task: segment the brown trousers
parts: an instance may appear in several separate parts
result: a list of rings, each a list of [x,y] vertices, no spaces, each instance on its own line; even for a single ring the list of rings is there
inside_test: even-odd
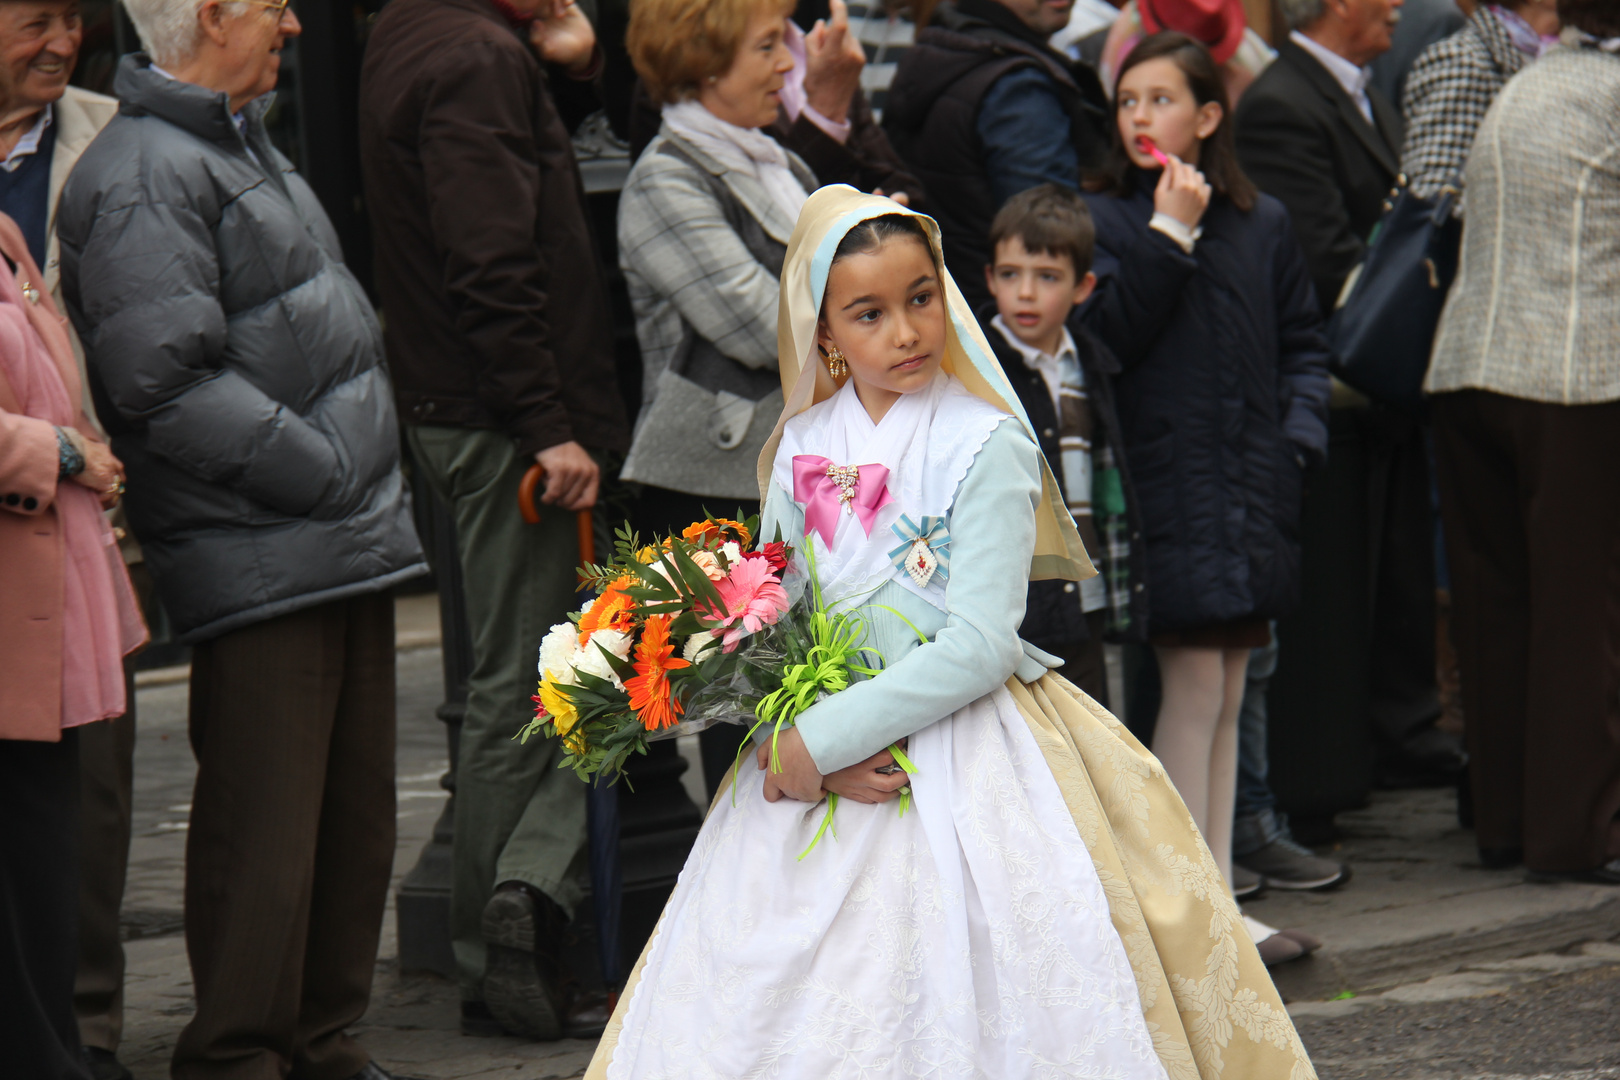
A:
[[[204,643],[193,650],[189,733],[198,768],[187,842],[185,894],[186,938],[197,1002],[195,1016],[182,1033],[173,1058],[174,1079],[345,1080],[365,1067],[369,1055],[345,1032],[367,1009],[391,869],[395,835],[395,668],[393,599],[384,592],[335,601],[255,624]]]
[[[1572,406],[1545,404],[1472,390],[1436,395],[1433,408],[1441,498],[1452,582],[1452,632],[1458,655],[1471,764],[1478,845],[1485,848],[1523,847],[1528,868],[1550,872],[1589,871],[1615,853],[1608,844],[1620,799],[1620,463],[1620,402]]]

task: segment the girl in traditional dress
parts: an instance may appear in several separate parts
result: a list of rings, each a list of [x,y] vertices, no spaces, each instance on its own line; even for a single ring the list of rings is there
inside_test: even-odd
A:
[[[787,408],[760,460],[764,535],[791,539],[829,602],[862,608],[885,670],[809,708],[779,740],[780,769],[750,754],[716,801],[657,928],[632,975],[586,1077],[620,1080],[661,1078],[1094,1077],[1116,1080],[1306,1080],[1315,1074],[1191,817],[1155,760],[1104,710],[1048,668],[1058,663],[1017,638],[1029,577],[1085,578],[1094,572],[1019,405],[943,263],[934,221],[841,185],[817,191],[800,216],[781,277],[780,365]],[[801,860],[827,811],[826,793],[841,795],[832,832]],[[911,773],[892,773],[888,748],[904,740]],[[910,809],[902,815],[894,796],[909,785]]]

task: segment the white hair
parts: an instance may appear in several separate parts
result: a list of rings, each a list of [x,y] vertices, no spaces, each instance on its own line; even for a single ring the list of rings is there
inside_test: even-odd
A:
[[[155,63],[166,66],[182,62],[194,55],[199,35],[198,13],[209,0],[123,0],[123,4],[137,32],[144,49]],[[225,0],[224,6],[232,8],[240,6],[238,0]]]
[[[1290,30],[1303,30],[1317,21],[1323,14],[1325,7],[1323,0],[1280,0],[1281,11],[1285,22]]]

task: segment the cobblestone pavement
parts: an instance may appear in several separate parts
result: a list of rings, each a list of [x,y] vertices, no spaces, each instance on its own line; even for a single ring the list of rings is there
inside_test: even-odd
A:
[[[124,913],[128,960],[126,1030],[120,1056],[140,1080],[161,1080],[168,1076],[168,1062],[177,1036],[193,1011],[190,976],[181,930],[183,860],[194,766],[186,735],[187,686],[183,683],[140,689],[135,776],[134,835]],[[458,1034],[458,996],[452,982],[431,975],[399,975],[391,889],[370,1011],[356,1032],[380,1064],[403,1075],[435,1080],[505,1078],[512,1080],[549,1080],[581,1076],[593,1045],[579,1042],[535,1044],[516,1039],[474,1039]],[[447,766],[444,730],[433,714],[443,695],[438,648],[418,648],[398,654],[398,838],[394,866],[395,884],[414,864],[446,797],[437,782]]]
[[[1480,964],[1370,997],[1330,1002],[1299,1003],[1290,1007],[1322,1080],[1620,1080],[1620,944],[1590,943],[1567,954],[1542,954],[1503,962]]]

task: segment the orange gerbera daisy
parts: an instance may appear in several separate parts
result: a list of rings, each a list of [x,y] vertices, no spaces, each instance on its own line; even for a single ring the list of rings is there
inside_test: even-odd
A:
[[[673,696],[667,672],[691,666],[688,661],[673,657],[674,646],[669,641],[670,615],[649,616],[644,627],[641,641],[635,647],[636,661],[632,664],[638,675],[625,681],[624,687],[630,697],[630,704],[648,732],[657,731],[673,726],[683,711],[682,705]]]
[[[632,613],[637,603],[624,591],[638,584],[638,579],[627,574],[614,581],[582,616],[579,625],[579,642],[582,647],[588,642],[591,634],[600,629],[611,629],[627,633],[633,629]]]
[[[746,526],[741,523],[730,519],[716,518],[692,524],[682,532],[682,539],[695,544],[704,544],[713,539],[734,539],[743,547],[747,547],[751,540],[751,535]],[[726,537],[727,533],[735,534],[734,537]]]

